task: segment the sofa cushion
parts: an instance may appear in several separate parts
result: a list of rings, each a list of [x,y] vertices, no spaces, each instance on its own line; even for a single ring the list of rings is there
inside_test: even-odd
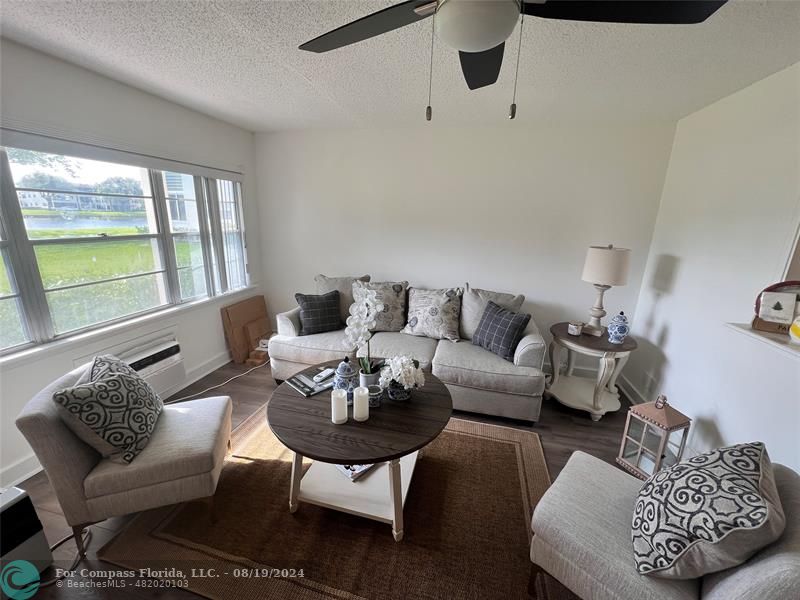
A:
[[[335,331],[305,336],[294,337],[278,335],[272,336],[269,341],[268,352],[271,358],[302,364],[310,365],[333,360],[340,360],[349,353],[345,345],[346,341],[344,329]]]
[[[783,533],[779,539],[756,554],[743,564],[737,567],[705,576],[702,581],[703,600],[783,600],[797,596],[797,590],[800,590],[800,474],[780,464],[773,464],[773,472],[777,489],[786,520],[786,526]]]
[[[638,495],[632,521],[632,535],[634,559],[639,573],[665,578],[692,579],[741,564],[756,552],[779,538],[785,526],[785,518],[778,495],[768,454],[763,443],[754,442],[717,449],[691,458],[656,473],[646,481]]]
[[[324,294],[335,290],[339,292],[339,307],[341,320],[343,324],[349,315],[349,309],[354,300],[352,289],[353,284],[355,280],[366,282],[370,282],[370,275],[365,275],[361,277],[328,277],[322,274],[318,274],[315,278],[317,294]]]
[[[94,364],[87,370],[99,376],[89,381],[56,391],[52,398],[58,408],[61,418],[77,437],[93,448],[104,457],[121,464],[129,464],[142,452],[149,442],[163,408],[162,402],[150,385],[128,366],[125,372],[106,369],[95,369]]]
[[[486,349],[508,361],[513,361],[517,346],[522,338],[528,323],[531,319],[531,315],[509,311],[489,301],[471,343]]]
[[[431,365],[438,344],[437,340],[424,337],[420,337],[397,332],[380,332],[374,334],[370,341],[370,349],[372,358],[391,358],[395,356],[406,355],[418,360],[422,369],[429,369]],[[359,356],[365,356],[366,348],[362,347],[358,352]]]
[[[378,301],[384,305],[383,311],[377,315],[377,324],[374,331],[383,331],[400,332],[406,323],[406,293],[408,285],[408,281],[396,282],[365,282],[355,281],[353,286],[361,285],[376,291]]]
[[[301,326],[299,335],[302,336],[333,331],[342,328],[339,309],[339,293],[336,289],[325,294],[319,295],[312,295],[296,293],[295,298],[300,308],[299,318]]]
[[[521,395],[540,396],[544,388],[544,373],[538,368],[517,366],[482,348],[468,343],[451,343],[443,341],[438,344],[433,360],[433,374],[446,383],[473,388]]]
[[[401,332],[412,335],[428,337],[434,339],[445,339],[453,341],[459,341],[459,319],[461,307],[461,298],[462,290],[456,288],[429,290],[414,288],[408,288],[408,322]]]
[[[461,338],[471,340],[478,326],[489,300],[501,307],[514,312],[519,312],[526,296],[502,293],[470,287],[469,283],[466,283],[462,298],[462,304],[460,320],[460,330]]]
[[[606,462],[582,452],[574,452],[557,478],[536,506],[532,519],[533,539],[531,547],[531,559],[580,597],[596,600],[697,600],[699,596],[699,580],[669,580],[640,576],[631,559],[629,530],[631,515],[641,481]]]
[[[84,480],[84,489],[87,499],[122,492],[163,482],[173,481],[211,471],[224,458],[230,430],[231,410],[231,401],[229,397],[211,397],[165,406],[148,445],[129,466],[123,467],[107,459],[100,461]]]

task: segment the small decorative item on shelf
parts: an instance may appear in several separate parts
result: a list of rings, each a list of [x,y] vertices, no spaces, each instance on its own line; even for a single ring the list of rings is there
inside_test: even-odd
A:
[[[660,395],[655,402],[633,405],[629,411],[618,456],[615,461],[625,469],[642,480],[646,479],[663,468],[670,467],[681,460],[688,435],[691,419],[671,407],[667,402],[666,396]]]
[[[581,322],[571,321],[568,324],[567,334],[575,336],[580,336],[584,327],[585,323]]]
[[[359,386],[364,387],[377,384],[380,376],[380,363],[371,359],[369,341],[372,335],[371,330],[375,328],[377,314],[384,310],[384,305],[378,301],[376,290],[372,290],[362,286],[354,286],[353,291],[354,301],[349,310],[351,315],[347,318],[346,324],[344,345],[350,350],[358,350],[366,345],[366,356],[357,358],[360,366],[359,377]]]
[[[380,385],[368,385],[369,399],[369,408],[377,408],[381,406],[381,400],[384,392]]]
[[[798,316],[793,322],[789,330],[790,339],[791,343],[800,345],[800,316]]]
[[[755,303],[755,314],[751,325],[752,329],[765,332],[790,335],[790,329],[795,318],[800,316],[800,280],[790,280],[772,284],[760,292]]]
[[[607,328],[609,342],[615,344],[622,344],[624,340],[630,332],[629,321],[622,310],[620,313],[612,318]]]
[[[396,401],[405,401],[410,399],[413,388],[423,387],[425,381],[423,372],[418,361],[408,356],[396,356],[386,362],[385,366],[380,370],[380,384],[387,392],[389,399]]]
[[[352,406],[353,400],[353,391],[358,385],[358,375],[349,360],[349,357],[345,357],[343,361],[338,366],[334,375],[333,390],[345,390],[347,397],[347,404]]]

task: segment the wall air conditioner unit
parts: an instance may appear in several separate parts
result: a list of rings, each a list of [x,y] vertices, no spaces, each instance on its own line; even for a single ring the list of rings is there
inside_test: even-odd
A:
[[[175,330],[161,330],[101,349],[90,354],[75,359],[74,364],[78,366],[91,360],[94,356],[104,354],[111,354],[125,361],[145,379],[163,399],[174,393],[186,384],[186,370]]]
[[[176,339],[155,344],[138,352],[120,356],[148,382],[159,395],[163,395],[168,392],[173,393],[186,382],[186,373],[183,358],[180,351],[180,346]]]

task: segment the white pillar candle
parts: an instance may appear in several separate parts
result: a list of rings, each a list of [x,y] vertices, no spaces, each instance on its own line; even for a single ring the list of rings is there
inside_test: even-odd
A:
[[[343,424],[348,420],[347,401],[347,394],[345,390],[339,389],[334,389],[331,394],[331,405],[332,415],[331,419],[334,424]]]
[[[366,421],[369,417],[369,390],[365,387],[359,387],[354,390],[353,416],[356,421]]]

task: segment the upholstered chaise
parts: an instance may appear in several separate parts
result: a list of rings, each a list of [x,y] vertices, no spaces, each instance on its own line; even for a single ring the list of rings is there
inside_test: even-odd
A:
[[[800,597],[800,475],[783,465],[773,464],[776,484],[786,520],[785,530],[778,540],[757,553],[740,566],[690,580],[667,579],[639,574],[634,564],[631,536],[632,515],[637,496],[643,482],[613,466],[582,452],[575,452],[552,486],[538,503],[532,519],[533,537],[530,554],[534,567],[533,578],[540,571],[545,571],[584,600],[786,600]]]
[[[129,464],[123,465],[101,457],[95,450],[75,436],[62,420],[52,399],[54,391],[75,385],[87,367],[83,366],[68,373],[44,388],[28,402],[16,420],[17,426],[33,449],[48,477],[58,499],[67,522],[75,530],[79,551],[84,554],[80,532],[85,526],[113,517],[171,504],[213,496],[230,440],[232,406],[230,397],[214,397],[195,400],[165,406],[158,420],[152,436],[144,450]]]

